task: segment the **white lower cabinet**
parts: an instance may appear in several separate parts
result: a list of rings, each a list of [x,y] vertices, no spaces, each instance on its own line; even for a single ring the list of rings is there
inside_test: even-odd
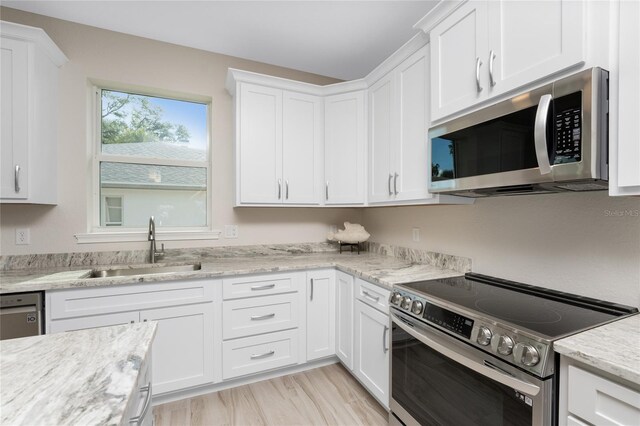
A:
[[[390,342],[388,305],[389,291],[383,288],[356,278],[355,315],[355,351],[354,374],[367,389],[385,408],[389,409],[390,390],[389,386],[390,364],[389,354],[390,350]]]
[[[326,270],[324,271],[315,271],[307,273],[307,337],[307,359],[308,361],[333,355],[335,354],[335,270]]]
[[[141,321],[157,321],[158,325],[153,350],[153,360],[154,392],[161,394],[213,382],[213,365],[212,361],[214,356],[213,333],[213,311],[211,303],[153,309],[139,312]]]
[[[299,343],[298,330],[295,329],[227,341],[223,342],[222,376],[225,380],[241,376],[258,373],[276,368],[280,368],[298,363],[298,347]]]
[[[640,386],[609,376],[605,377],[606,373],[598,374],[598,371],[562,356],[561,360],[560,381],[559,424],[571,426],[599,425],[635,425],[640,424]]]
[[[157,395],[180,390],[213,382],[214,346],[213,342],[214,324],[213,283],[209,280],[187,280],[172,282],[61,290],[47,292],[46,333],[52,333],[131,323],[141,321],[159,321],[153,347],[153,394]]]
[[[336,274],[336,338],[336,354],[340,360],[349,370],[353,370],[353,361],[354,341],[353,337],[354,331],[354,277],[345,273],[338,271]]]

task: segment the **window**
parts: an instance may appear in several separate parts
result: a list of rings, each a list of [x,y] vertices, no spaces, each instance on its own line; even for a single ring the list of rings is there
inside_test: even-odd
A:
[[[150,217],[154,215],[157,228],[180,230],[196,229],[207,230],[209,225],[209,180],[210,172],[208,115],[209,105],[204,103],[101,88],[97,92],[98,105],[96,113],[98,120],[96,151],[94,158],[95,188],[96,213],[94,231],[106,231],[146,228]]]

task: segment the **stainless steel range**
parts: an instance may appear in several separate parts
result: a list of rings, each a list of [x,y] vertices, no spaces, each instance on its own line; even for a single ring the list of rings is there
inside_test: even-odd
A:
[[[470,273],[465,276],[398,285],[391,297],[392,344],[391,349],[391,424],[454,425],[553,425],[557,423],[557,358],[553,349],[553,342],[561,338],[629,315],[639,311],[635,308]]]

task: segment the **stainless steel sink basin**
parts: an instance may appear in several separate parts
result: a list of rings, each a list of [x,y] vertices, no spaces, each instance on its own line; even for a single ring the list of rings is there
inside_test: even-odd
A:
[[[93,278],[116,277],[120,276],[143,275],[166,273],[197,271],[201,269],[201,263],[195,264],[178,265],[158,266],[152,266],[125,268],[103,269],[95,269],[90,272],[89,277]]]

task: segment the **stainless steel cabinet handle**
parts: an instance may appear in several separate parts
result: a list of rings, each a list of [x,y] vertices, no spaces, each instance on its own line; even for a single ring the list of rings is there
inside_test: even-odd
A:
[[[496,56],[495,52],[492,50],[490,51],[489,64],[489,65],[490,87],[494,87],[496,84],[493,73],[493,66]]]
[[[551,170],[547,147],[547,119],[552,97],[550,94],[545,94],[540,99],[537,110],[536,115],[534,129],[534,140],[535,152],[541,176],[542,175],[549,174]]]
[[[271,289],[275,287],[275,283],[270,284],[256,286],[252,286],[251,289],[252,291],[261,290]]]
[[[146,415],[150,405],[152,394],[152,385],[150,381],[148,385],[140,388],[140,392],[147,392],[142,412],[138,415],[134,417],[130,418],[129,423],[132,424],[136,424],[141,425]]]
[[[250,356],[250,359],[258,359],[265,358],[271,356],[275,354],[275,351],[273,350],[270,351],[262,354],[254,354]]]
[[[259,315],[255,315],[250,317],[251,320],[263,320],[267,319],[274,318],[276,314],[274,313],[269,313],[271,314]]]
[[[289,195],[289,184],[288,180],[285,180],[285,199],[287,199],[288,201]]]
[[[482,64],[481,58],[477,57],[476,64],[476,78],[477,92],[480,93],[483,89],[480,82],[480,68]]]
[[[281,199],[282,191],[282,180],[280,179],[278,179],[278,199]]]
[[[397,185],[398,173],[395,173],[394,176],[394,192],[396,196],[398,193],[397,189]]]
[[[364,296],[369,298],[377,302],[380,300],[380,297],[371,295],[370,293],[365,290],[362,291],[362,292]]]
[[[329,198],[329,181],[326,181],[325,193],[325,197],[327,201]]]
[[[312,277],[310,280],[310,301],[314,300],[313,299],[314,291],[314,280]]]
[[[383,351],[386,353],[389,349],[387,345],[387,333],[389,329],[389,327],[385,325],[384,327],[383,334],[383,344],[382,342],[383,347]]]
[[[393,175],[391,174],[389,174],[388,183],[388,188],[389,196],[393,195],[393,193],[391,187],[391,181],[393,177]]]
[[[19,184],[20,171],[21,169],[19,165],[15,165],[14,187],[14,189],[16,193],[20,192],[20,182]]]

